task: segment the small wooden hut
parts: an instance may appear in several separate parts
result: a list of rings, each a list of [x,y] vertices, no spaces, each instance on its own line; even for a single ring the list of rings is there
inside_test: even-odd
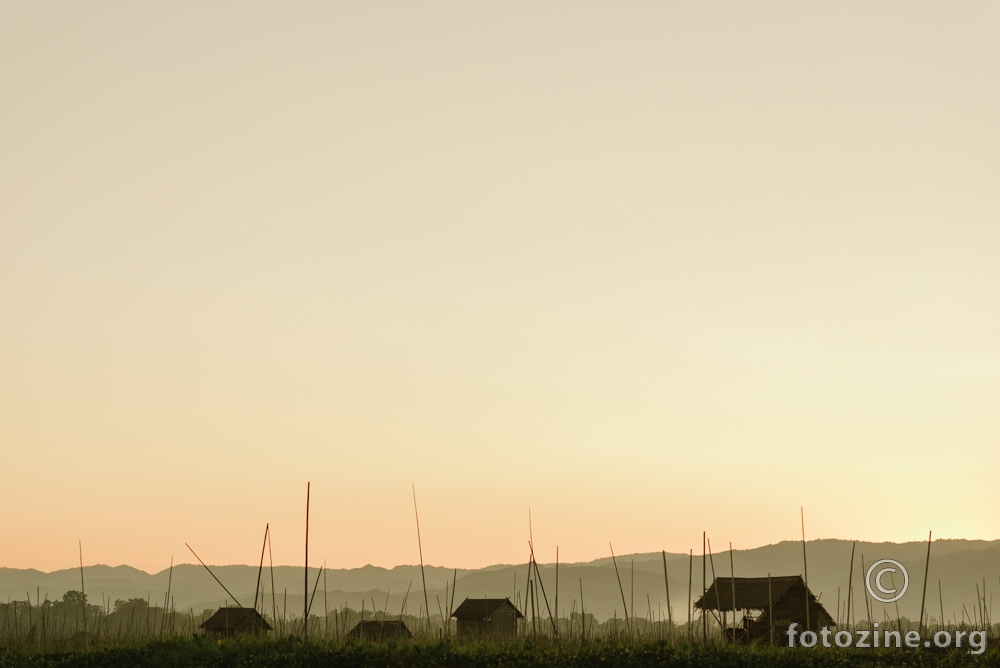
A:
[[[494,639],[507,639],[517,637],[517,621],[525,616],[512,604],[509,598],[499,599],[492,599],[486,598],[478,599],[466,598],[451,616],[457,619],[457,637],[473,639],[487,638]]]
[[[209,635],[223,637],[231,637],[237,635],[246,635],[257,636],[266,635],[272,628],[259,612],[252,608],[230,607],[222,607],[199,627]]]
[[[836,627],[835,621],[806,586],[801,576],[774,576],[770,577],[742,578],[717,577],[704,596],[695,603],[695,608],[718,615],[717,618],[721,625],[725,615],[738,611],[743,612],[741,622],[734,626],[735,615],[728,618],[726,631],[730,638],[738,642],[769,641],[773,634],[776,641],[780,641],[790,625],[797,622],[799,631],[810,630],[817,631],[824,627]],[[807,620],[807,600],[808,604],[808,625]]]
[[[384,620],[380,621],[368,620],[359,622],[347,635],[348,638],[381,641],[399,640],[412,638],[412,634],[404,622],[393,620]]]

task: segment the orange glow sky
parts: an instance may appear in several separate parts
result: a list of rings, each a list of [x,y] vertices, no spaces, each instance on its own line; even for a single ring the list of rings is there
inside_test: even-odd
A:
[[[301,564],[305,481],[313,482],[312,560],[340,567],[417,562],[410,484],[417,484],[426,562],[462,568],[525,560],[529,505],[540,560],[586,561],[609,553],[696,547],[702,531],[739,549],[799,537],[799,506],[805,506],[808,536],[892,540],[998,537],[1000,428],[1000,5],[994,2],[576,2],[2,3],[0,7],[0,439],[2,567],[72,567],[82,539],[86,561],[161,570],[190,543],[211,563],[254,563],[266,521],[271,523],[277,563]]]

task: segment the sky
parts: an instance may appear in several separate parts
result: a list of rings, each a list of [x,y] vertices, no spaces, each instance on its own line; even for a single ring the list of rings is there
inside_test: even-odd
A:
[[[0,447],[2,491],[0,566],[52,570],[84,563],[129,564],[151,572],[192,560],[186,541],[209,563],[256,563],[265,524],[271,525],[275,564],[301,564],[304,550],[306,484],[311,483],[310,561],[337,568],[419,561],[412,492],[415,486],[426,563],[465,568],[526,561],[530,510],[538,560],[582,561],[636,551],[700,549],[701,534],[741,549],[799,537],[802,507],[807,537],[902,541],[927,537],[998,539],[1000,426],[1000,5],[994,2],[170,2],[41,3],[0,1]]]

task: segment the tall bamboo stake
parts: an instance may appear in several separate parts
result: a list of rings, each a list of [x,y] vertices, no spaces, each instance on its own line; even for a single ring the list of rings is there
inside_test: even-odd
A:
[[[275,590],[273,564],[273,556],[271,544],[269,537],[269,530],[268,532],[268,549],[272,599],[272,621],[274,622],[274,626],[277,627],[276,591]]]
[[[534,581],[529,579],[528,586],[528,590],[527,592],[531,607],[532,633],[533,637],[537,637],[537,625],[536,602],[536,596],[534,592]]]
[[[704,604],[705,593],[707,593],[707,574],[706,551],[707,534],[703,530],[703,557],[702,561],[703,569],[703,595],[702,600]],[[707,644],[707,616],[704,607],[702,610],[703,644]]]
[[[712,572],[713,586],[716,592],[717,603],[717,607],[724,620],[724,613],[722,613],[721,601],[719,587],[717,582],[716,573],[714,567],[714,559],[711,546],[710,539],[708,539],[707,543],[710,567]]]
[[[800,510],[802,534],[803,560],[804,562],[804,581],[806,589],[805,599],[806,611],[806,630],[811,629],[810,620],[810,598],[808,586],[808,575],[806,553],[806,544],[804,524],[804,508],[800,506]]]
[[[305,524],[305,556],[304,560],[305,564],[304,575],[304,604],[303,627],[303,639],[308,640],[309,591],[308,584],[308,553],[309,521],[310,491],[311,483],[307,481],[307,496]]]
[[[901,617],[898,602],[898,598],[895,602],[895,608],[897,615],[897,630],[902,631],[901,626]],[[894,578],[891,572],[890,577],[891,586],[894,588]]]
[[[667,566],[665,555],[665,549],[662,553],[664,572],[666,595],[666,601],[668,616],[668,637],[672,636],[672,626],[673,628],[672,613],[670,603],[669,584]]]
[[[544,588],[544,584],[541,578],[537,563],[534,556],[533,547],[529,541],[529,548],[531,552],[531,560],[534,565],[535,577],[541,591],[546,608],[553,630],[553,635],[557,634],[555,621],[553,617],[552,613]]]
[[[425,601],[424,607],[427,611],[427,629],[429,633],[430,615],[429,602],[427,593],[424,566],[422,554],[422,545],[420,533],[419,518],[415,493],[415,484],[411,482],[411,486],[413,495],[415,515],[418,538],[418,548],[420,560],[422,582]]]
[[[523,615],[525,615],[525,619],[527,619],[527,616],[529,604],[528,598],[527,600],[528,592],[527,587],[530,582],[532,574],[530,552],[529,554],[529,560],[526,565],[527,570],[526,575],[526,586]]]
[[[457,567],[453,572],[453,579],[451,591],[451,596],[449,604],[449,611],[448,609],[449,616],[448,620],[449,628],[449,634],[450,632],[450,620],[454,611],[454,604],[455,592],[457,584]],[[516,567],[514,571],[516,579]]]
[[[165,602],[165,606],[164,613],[168,611],[166,609],[171,597],[172,577],[172,571],[174,558],[172,554],[170,568],[168,576],[168,581],[167,598]],[[161,624],[161,636],[163,633],[164,625],[166,620],[166,616],[165,614]]]
[[[694,582],[694,548],[688,548],[688,624],[687,629],[689,642],[694,639],[694,628],[692,619],[691,596],[692,585]]]
[[[611,543],[609,541],[609,547],[611,551],[614,566],[619,586],[625,614],[626,627],[631,637],[631,628],[629,622],[629,613],[621,581],[619,572],[617,568],[616,560]]]
[[[633,617],[635,615],[634,592],[634,557],[631,561],[630,588],[630,605]]]
[[[555,578],[555,592],[554,597],[555,617],[557,621],[559,618],[559,608],[558,604],[559,590],[559,547],[556,546]],[[556,636],[558,637],[558,624],[556,624],[555,629]]]
[[[731,579],[732,597],[731,604],[732,602],[733,616],[733,636],[732,640],[735,644],[736,638],[736,616],[737,612],[735,588],[735,579],[732,542],[730,542]]]
[[[865,599],[866,612],[868,619],[869,625],[869,629],[873,628],[872,612],[866,585],[865,590],[865,594],[864,601]],[[862,552],[861,558],[861,562],[862,566],[861,573],[866,573],[865,566],[864,556]]]
[[[769,596],[768,613],[770,637],[770,645],[774,645],[774,631],[773,608],[773,599],[771,575],[769,571],[768,576],[768,590]]]
[[[851,629],[852,593],[853,595],[853,564],[856,545],[856,541],[854,541],[852,545],[851,561],[850,561],[848,585],[847,606],[847,628]]]
[[[921,604],[921,609],[919,621],[919,633],[923,636],[924,628],[924,615],[926,596],[927,582],[929,571],[929,562],[932,536],[932,532],[929,530],[927,549],[927,553],[925,565],[925,574]]]
[[[254,609],[257,610],[259,593],[261,584],[262,571],[264,555],[267,544],[267,539],[269,528],[269,523],[267,523],[265,529],[264,539],[262,543],[262,550],[259,565],[258,576],[255,591]]]
[[[318,587],[320,577],[324,570],[322,566],[318,571],[312,592],[311,596],[309,597],[305,612],[306,620],[311,613],[311,609]],[[374,605],[373,608],[374,611]]]
[[[87,630],[86,598],[84,580],[84,575],[82,553],[82,541],[79,541],[80,568],[81,578],[81,592],[82,606],[83,626],[85,646],[86,647],[88,643]],[[16,604],[15,606],[15,615],[16,613]]]
[[[939,623],[943,629],[945,622],[943,604],[943,596],[941,586],[941,582],[942,581],[938,580],[940,611],[941,617]]]

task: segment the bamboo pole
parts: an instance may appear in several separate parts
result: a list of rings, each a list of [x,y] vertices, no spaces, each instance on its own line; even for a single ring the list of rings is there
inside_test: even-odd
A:
[[[687,629],[689,643],[693,637],[692,614],[692,594],[693,572],[693,548],[689,548],[689,583],[688,592],[687,615]]]
[[[525,619],[527,619],[528,608],[529,606],[527,587],[530,582],[532,574],[530,552],[529,554],[529,560],[526,565],[527,572],[526,573],[526,586],[523,615],[525,615]]]
[[[731,588],[732,600],[731,600],[733,612],[733,638],[732,640],[735,644],[736,638],[736,616],[737,612],[735,588],[734,558],[733,553],[732,542],[729,543],[730,549],[731,575]]]
[[[449,629],[450,634],[450,620],[454,611],[454,605],[455,593],[457,585],[457,567],[453,572],[453,579],[451,591],[451,596],[449,604],[449,609],[448,611],[449,615],[448,619]],[[513,569],[516,578],[516,568]]]
[[[897,615],[897,630],[902,631],[901,626],[901,617],[899,609],[898,598],[895,602],[895,608]],[[892,587],[894,588],[894,577],[890,571],[890,582]]]
[[[852,547],[851,558],[849,570],[847,604],[847,628],[850,629],[851,627],[852,597],[853,593],[853,564],[856,545],[856,541],[854,541]]]
[[[308,586],[308,560],[309,552],[308,548],[309,536],[309,517],[310,493],[311,483],[307,481],[307,497],[305,521],[305,544],[304,567],[304,604],[303,627],[303,640],[308,640],[309,593]]]
[[[943,629],[945,622],[943,604],[943,596],[941,586],[941,582],[942,581],[938,580],[939,595],[940,611],[941,617],[939,623]]]
[[[403,615],[405,610],[405,606],[407,601],[409,592],[412,585],[412,579],[408,585],[403,601],[401,605],[401,609],[399,617],[399,621],[402,621]]]
[[[923,586],[923,590],[921,603],[921,607],[918,630],[922,637],[924,630],[924,614],[926,597],[927,583],[929,571],[929,563],[932,535],[932,531],[929,531],[927,548],[927,552],[925,564],[925,574]]]
[[[707,573],[706,548],[707,534],[703,530],[703,557],[702,561],[703,571],[703,593],[702,600],[704,604],[705,593],[707,593]],[[707,616],[703,607],[702,612],[703,644],[707,644]]]
[[[810,595],[808,585],[808,576],[806,552],[806,544],[804,524],[804,508],[800,506],[801,525],[804,568],[804,581],[806,589],[806,593],[804,597],[806,609],[806,629],[811,631],[810,616]]]
[[[533,556],[531,557],[531,565],[533,569],[532,587],[532,591],[533,611],[534,609],[533,615],[536,620],[540,617],[541,609],[538,596],[539,585],[538,587],[539,579],[537,565]],[[537,634],[537,627],[536,629],[536,636]]]
[[[714,568],[714,558],[710,540],[709,538],[707,541],[710,569],[711,567],[712,575],[713,587],[716,593],[717,603],[717,608],[720,614],[721,620],[717,617],[721,630],[724,626],[724,619],[725,615],[722,611],[720,591],[717,580],[716,572]]]
[[[531,606],[532,632],[533,637],[537,637],[537,618],[535,601],[537,600],[534,591],[534,582],[529,579],[528,586],[528,595]]]
[[[238,601],[219,579],[211,570],[200,558],[190,546],[186,543],[184,543],[201,564],[224,590],[234,601],[239,607],[243,607]]]
[[[773,607],[772,581],[770,571],[768,574],[768,592],[769,596],[768,611],[770,638],[770,645],[773,646],[774,642],[774,630]]]
[[[268,540],[267,542],[268,546],[269,564],[271,584],[272,602],[272,621],[275,627],[277,627],[278,621],[277,617],[276,598],[276,593],[274,581],[273,561],[272,542],[269,537],[269,530],[268,533]]]
[[[666,594],[666,601],[668,616],[668,637],[672,637],[672,626],[673,628],[672,612],[670,603],[669,584],[667,566],[665,554],[665,549],[662,553]]]
[[[416,523],[418,538],[418,548],[420,560],[421,573],[425,602],[424,607],[427,611],[427,630],[429,633],[430,627],[430,616],[429,601],[427,593],[423,558],[422,553],[422,545],[419,522],[419,518],[415,493],[415,484],[411,482],[411,486],[413,497]]]
[[[631,630],[629,620],[628,608],[626,602],[619,572],[617,568],[616,560],[611,543],[609,541],[609,547],[611,551],[614,566],[618,582],[623,603],[623,607],[625,610],[625,615],[626,627],[631,637]]]
[[[867,585],[865,591],[865,598],[864,596],[867,618],[868,616],[869,628],[870,630],[873,629],[873,624],[871,607],[867,590]],[[861,558],[862,568],[861,572],[866,573],[865,567],[864,556],[862,552]]]
[[[320,577],[325,570],[321,567],[317,573],[316,579],[314,585],[311,596],[308,600],[308,604],[306,607],[305,614],[307,619],[311,612],[311,608],[318,588]]]
[[[172,573],[174,558],[172,554],[171,559],[170,568],[168,578],[168,585],[167,592],[164,604],[164,616],[161,622],[161,627],[160,634],[162,637],[165,626],[167,607],[169,603],[171,593],[172,581]]]
[[[533,551],[533,547],[529,541],[529,548],[531,552],[531,559],[534,566],[536,580],[539,584],[539,588],[540,588],[553,631],[554,635],[557,635],[556,625],[552,613],[544,588],[544,584],[541,578],[537,563]]]
[[[80,568],[81,578],[81,589],[82,611],[84,638],[85,649],[89,642],[87,634],[87,621],[86,598],[84,580],[84,574],[82,554],[82,541],[79,541]],[[15,615],[16,613],[16,603],[15,605]]]
[[[260,590],[264,555],[267,544],[267,540],[269,528],[269,523],[266,524],[264,538],[262,544],[262,550],[260,558],[257,582],[255,592],[254,609],[257,611],[259,590]]]
[[[983,620],[979,586],[976,582],[976,594],[977,602],[973,609],[974,622],[982,626],[983,624]],[[29,633],[30,631],[30,599],[29,601]]]

